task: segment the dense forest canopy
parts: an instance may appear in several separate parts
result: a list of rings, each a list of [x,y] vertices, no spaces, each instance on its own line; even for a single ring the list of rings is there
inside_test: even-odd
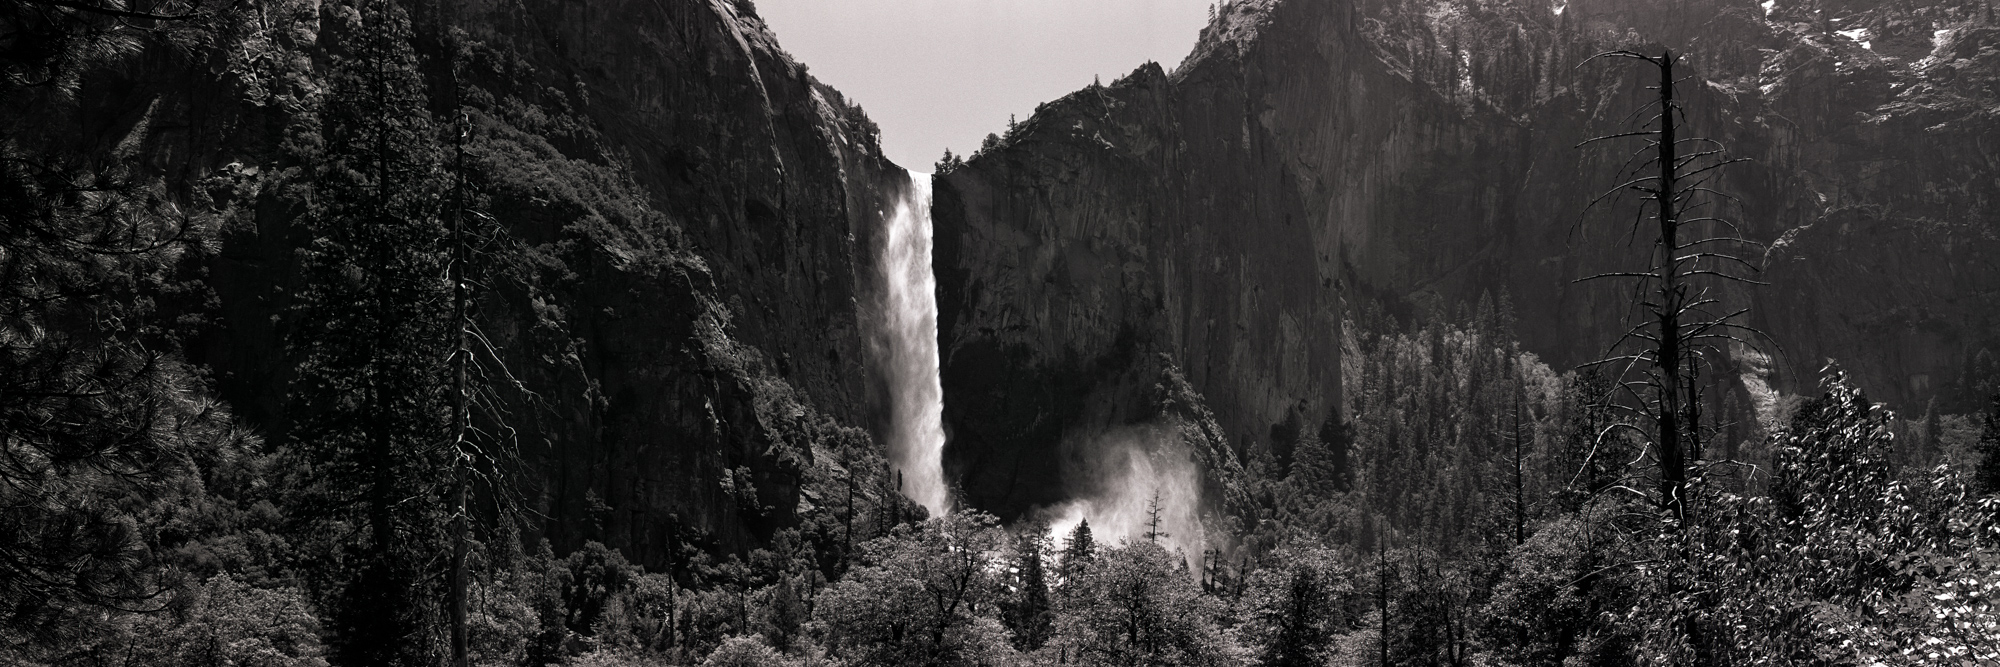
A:
[[[555,68],[592,46],[534,33],[555,9],[417,0],[8,0],[0,5],[0,662],[28,665],[1754,665],[2000,664],[2000,372],[1986,359],[1963,371],[1971,405],[1883,406],[1836,361],[1817,363],[1817,388],[1788,394],[1760,380],[1785,343],[1753,329],[1714,339],[1748,284],[1708,288],[1712,264],[1685,264],[1692,291],[1717,299],[1684,359],[1651,352],[1678,324],[1602,345],[1634,363],[1553,367],[1519,341],[1514,296],[1504,290],[1460,303],[1423,295],[1345,294],[1337,329],[1339,397],[1327,419],[1284,423],[1256,442],[1229,442],[1174,358],[1149,361],[1147,420],[1192,446],[1208,475],[1199,540],[1173,538],[1155,493],[1143,529],[1116,540],[967,509],[935,517],[907,499],[850,392],[867,378],[854,344],[786,339],[794,329],[846,340],[852,327],[773,300],[805,282],[840,282],[812,242],[856,237],[841,225],[866,188],[799,182],[884,168],[867,117],[769,44],[716,27],[756,22],[749,2],[669,2],[657,58],[685,80],[749,71],[749,83],[594,86],[605,73]],[[1458,109],[1523,115],[1580,67],[1636,78],[1658,72],[1585,60],[1595,52],[1672,53],[1709,96],[1797,53],[1759,53],[1676,18],[1646,36],[1570,24],[1561,11],[1502,0],[1357,2],[1373,54]],[[2000,42],[1991,4],[1950,0],[1877,8],[1785,1],[1729,7],[1721,26],[1777,17],[1788,30],[1830,32],[1840,11],[1892,52],[1927,24],[1958,40],[1911,98],[1942,126],[1991,127]],[[748,157],[631,138],[655,126],[611,123],[655,94],[691,106],[760,95],[774,115]],[[691,136],[746,142],[726,119],[693,112],[661,122]],[[778,174],[775,193],[718,190],[749,172]],[[1652,277],[1645,232],[1627,260]],[[1646,219],[1644,200],[1606,203]],[[1211,29],[1236,30],[1231,2]],[[826,204],[805,223],[789,211]]]

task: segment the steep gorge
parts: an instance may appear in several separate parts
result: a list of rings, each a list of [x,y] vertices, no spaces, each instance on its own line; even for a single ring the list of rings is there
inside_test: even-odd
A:
[[[1406,316],[1508,299],[1524,346],[1563,369],[1600,357],[1629,322],[1629,298],[1612,285],[1573,284],[1576,278],[1645,262],[1644,246],[1625,239],[1636,205],[1587,206],[1593,195],[1615,185],[1623,153],[1575,148],[1586,138],[1627,130],[1626,119],[1648,99],[1640,75],[1612,64],[1578,65],[1594,52],[1621,47],[1684,51],[1700,77],[1685,99],[1691,126],[1754,161],[1732,166],[1718,187],[1739,199],[1727,211],[1749,239],[1771,245],[1757,277],[1771,285],[1727,294],[1750,309],[1776,365],[1739,354],[1733,362],[1790,391],[1809,391],[1824,360],[1837,358],[1875,395],[1901,407],[1967,409],[1979,391],[1969,365],[1993,348],[1993,202],[2000,192],[1992,115],[1995,32],[1982,16],[1946,5],[1703,2],[1664,7],[1613,0],[1538,3],[1249,0],[1224,4],[1193,53],[1170,74],[1156,64],[1054,101],[941,179],[936,194],[949,472],[961,476],[970,502],[1011,516],[1088,490],[1090,479],[1065,479],[1092,432],[1150,419],[1155,365],[1177,364],[1211,409],[1236,457],[1283,448],[1329,419],[1343,389],[1337,373],[1342,309],[1366,300]],[[1863,46],[1842,26],[1905,33],[1903,42]],[[1210,491],[1230,487],[1226,473],[1211,471]]]
[[[881,156],[877,129],[861,110],[784,54],[747,1],[578,3],[529,1],[410,5],[435,118],[466,114],[465,159],[480,205],[501,232],[483,256],[476,312],[483,338],[519,385],[500,382],[513,436],[512,492],[559,551],[602,540],[639,563],[662,568],[688,547],[746,551],[799,522],[811,481],[876,472],[841,470],[867,458],[828,459],[828,452],[873,450],[868,430],[884,427],[883,383],[870,377],[865,302],[881,219],[905,173]],[[206,323],[186,354],[212,371],[217,394],[272,443],[282,443],[291,426],[285,341],[297,279],[301,216],[312,199],[311,155],[328,49],[324,26],[344,5],[280,1],[259,9],[262,18],[224,32],[225,55],[159,76],[164,54],[149,54],[86,88],[84,128],[129,131],[169,183],[201,184],[222,230],[218,249],[194,269],[214,296],[183,315]]]
[[[1563,368],[1588,360],[1621,329],[1622,296],[1568,281],[1627,261],[1633,249],[1597,227],[1630,211],[1580,212],[1620,159],[1571,146],[1613,128],[1646,94],[1630,72],[1574,65],[1627,33],[1692,51],[1707,79],[1690,100],[1695,123],[1758,161],[1730,172],[1748,235],[1775,246],[1764,262],[1772,287],[1740,295],[1785,353],[1774,380],[1798,390],[1824,357],[1838,357],[1876,394],[1904,406],[1964,406],[1994,347],[1992,203],[2000,189],[1992,113],[2000,27],[1937,7],[1777,5],[1711,0],[1695,26],[1632,2],[1573,0],[1560,15],[1540,4],[1252,0],[1226,4],[1188,59],[1170,72],[1156,64],[1052,102],[965,164],[936,177],[933,209],[947,480],[961,484],[968,505],[1011,517],[1103,492],[1133,446],[1160,487],[1182,492],[1190,466],[1207,505],[1175,510],[1183,527],[1197,511],[1243,515],[1240,479],[1246,454],[1315,436],[1342,402],[1340,319],[1359,300],[1405,315],[1510,296],[1527,346]],[[741,552],[829,513],[831,486],[886,474],[869,455],[895,419],[880,351],[871,347],[876,258],[891,210],[917,183],[883,157],[867,115],[783,52],[748,1],[475,2],[411,4],[434,118],[467,118],[463,150],[484,211],[505,234],[486,267],[477,312],[482,331],[525,390],[513,395],[520,498],[558,551],[599,539],[652,568],[671,563],[690,545]],[[207,288],[167,307],[200,332],[185,345],[232,411],[276,444],[288,437],[286,335],[297,273],[328,50],[322,27],[342,5],[288,0],[258,6],[256,20],[222,26],[211,51],[140,54],[83,81],[76,115],[40,117],[22,136],[69,137],[83,153],[116,145],[220,230],[215,247],[185,268]],[[899,503],[887,478],[863,485],[864,503]],[[1864,47],[1832,18],[1881,33]]]

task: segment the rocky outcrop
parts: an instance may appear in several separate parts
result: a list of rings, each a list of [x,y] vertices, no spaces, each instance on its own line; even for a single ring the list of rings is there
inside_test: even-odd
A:
[[[841,473],[824,453],[872,448],[863,428],[875,422],[861,318],[874,231],[880,227],[882,188],[906,177],[880,153],[877,129],[859,108],[816,80],[780,49],[747,1],[577,3],[530,1],[411,5],[434,116],[469,118],[464,157],[483,210],[502,232],[481,257],[480,328],[516,385],[491,368],[508,416],[501,451],[513,452],[510,491],[540,522],[535,534],[565,551],[598,539],[657,569],[688,544],[743,551],[798,523],[813,479]],[[271,51],[296,99],[256,98],[238,70],[219,72],[221,90],[196,117],[222,117],[229,126],[193,146],[192,180],[220,175],[231,183],[215,206],[235,222],[207,269],[213,324],[190,354],[213,369],[219,392],[276,443],[285,438],[287,366],[283,345],[300,215],[312,186],[291,138],[310,126],[315,81],[324,66],[319,21],[339,4],[274,4],[265,23],[234,39]]]
[[[581,343],[577,377],[549,379],[591,398],[567,411],[566,437],[546,448],[542,497],[559,545],[604,538],[643,562],[663,557],[677,525],[695,526],[738,548],[791,524],[814,448],[839,430],[833,424],[870,425],[874,412],[862,363],[866,348],[859,309],[883,204],[880,186],[903,175],[880,154],[877,129],[856,106],[816,80],[781,50],[747,1],[651,3],[497,3],[474,6],[461,21],[475,40],[527,60],[542,85],[565,93],[604,163],[627,171],[636,200],[662,218],[642,241],[620,234],[587,263],[588,271],[563,287],[568,334]],[[644,247],[646,241],[674,244],[692,260],[654,269],[619,257],[620,245]]]
[[[647,200],[685,234],[688,246],[706,260],[732,316],[732,336],[768,352],[777,370],[831,413],[854,420],[865,414],[863,377],[853,371],[863,349],[854,306],[868,262],[864,255],[882,208],[878,185],[903,174],[880,154],[879,131],[859,107],[814,79],[780,47],[748,1],[654,3],[472,3],[458,21],[475,41],[502,54],[524,59],[541,85],[563,97],[571,113],[587,122],[591,148],[628,170]]]
[[[1338,330],[1343,301],[1373,300],[1402,315],[1465,308],[1483,298],[1513,302],[1524,346],[1565,369],[1599,357],[1627,325],[1629,295],[1613,284],[1575,284],[1576,278],[1646,262],[1644,241],[1628,243],[1636,201],[1589,207],[1593,195],[1615,185],[1627,151],[1576,148],[1585,138],[1618,132],[1647,99],[1644,74],[1611,62],[1577,66],[1594,53],[1613,47],[1685,51],[1699,79],[1682,85],[1690,127],[1755,161],[1730,167],[1714,186],[1738,199],[1717,201],[1746,237],[1773,247],[1758,263],[1768,287],[1723,289],[1770,338],[1782,387],[1808,391],[1824,358],[1839,358],[1874,395],[1900,405],[1965,404],[1971,397],[1960,369],[1992,341],[1992,242],[1996,166],[1982,146],[1995,145],[1989,90],[1965,82],[1996,71],[1979,16],[1944,7],[1921,11],[1891,4],[1843,10],[1847,21],[1954,26],[1921,61],[1868,49],[1808,8],[1720,0],[1667,12],[1637,1],[1573,0],[1560,15],[1544,3],[1400,3],[1255,0],[1226,3],[1190,57],[1170,74],[1155,64],[1048,104],[996,144],[940,178],[936,203],[946,414],[953,438],[946,459],[976,505],[1018,511],[1062,496],[1060,441],[1127,415],[1095,406],[1143,404],[1127,370],[1147,353],[1165,353],[1181,365],[1237,448],[1261,447],[1289,423],[1319,424],[1338,401]]]
[[[1339,313],[1332,248],[1316,244],[1298,177],[1254,113],[1265,92],[1240,76],[1265,81],[1256,69],[1216,68],[1211,75],[1171,77],[1153,63],[1110,85],[1087,89],[1046,105],[993,149],[940,178],[935,201],[941,342],[948,428],[947,475],[960,477],[970,502],[1008,515],[1058,501],[1077,491],[1060,473],[1075,455],[1061,443],[1087,441],[1091,432],[1148,417],[1147,395],[1159,373],[1145,361],[1163,353],[1207,399],[1230,443],[1254,442],[1298,412],[1316,424],[1337,401]]]

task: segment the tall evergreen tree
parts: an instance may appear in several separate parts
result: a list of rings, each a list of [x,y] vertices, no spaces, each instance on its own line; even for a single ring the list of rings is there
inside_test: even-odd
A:
[[[1256,572],[1245,599],[1245,633],[1258,653],[1257,664],[1284,667],[1326,664],[1326,651],[1345,621],[1342,606],[1355,596],[1351,572],[1327,549],[1289,544],[1273,553],[1272,562],[1277,566]]]
[[[228,413],[205,398],[199,375],[177,355],[183,324],[165,317],[158,306],[199,289],[177,269],[201,254],[215,235],[207,204],[171,189],[144,154],[156,137],[148,125],[178,120],[165,113],[112,123],[91,112],[86,81],[105,81],[112,86],[152,87],[159,72],[187,66],[199,54],[177,48],[143,72],[130,67],[147,48],[209,40],[208,24],[186,19],[210,8],[188,1],[166,1],[128,8],[79,2],[13,2],[0,4],[0,194],[0,601],[0,663],[18,660],[42,645],[73,652],[66,644],[93,634],[109,610],[143,605],[161,592],[156,554],[138,516],[147,506],[190,486],[196,461],[212,460],[230,436]]]
[[[1719,341],[1741,341],[1737,334],[1756,332],[1738,321],[1748,309],[1727,310],[1721,303],[1716,283],[1759,284],[1738,274],[1758,270],[1743,251],[1760,245],[1732,232],[1720,235],[1704,233],[1704,226],[1734,227],[1716,211],[1699,211],[1703,206],[1720,207],[1713,183],[1723,167],[1744,160],[1729,158],[1721,143],[1706,138],[1685,136],[1687,120],[1674,69],[1686,59],[1669,51],[1657,57],[1619,49],[1595,56],[1642,60],[1658,70],[1658,114],[1641,130],[1597,137],[1584,143],[1627,137],[1644,137],[1648,144],[1640,153],[1653,155],[1620,173],[1621,184],[1593,200],[1592,205],[1632,189],[1644,193],[1658,228],[1647,268],[1596,274],[1583,279],[1638,280],[1642,316],[1617,342],[1628,351],[1592,364],[1614,367],[1619,380],[1637,372],[1650,392],[1640,397],[1642,410],[1655,427],[1647,436],[1658,453],[1658,503],[1680,525],[1688,519],[1689,471],[1701,458],[1699,371],[1708,360],[1723,356]]]
[[[1095,557],[1095,544],[1086,518],[1068,535],[1060,566],[1063,584],[1066,589],[1081,576]]]
[[[1980,492],[1986,494],[2000,494],[2000,394],[1996,394],[1991,400],[1983,419],[1983,429],[1975,448],[1982,457],[1974,475],[1973,486]],[[1934,433],[1928,437],[1937,438]]]
[[[1353,428],[1340,414],[1338,408],[1329,412],[1315,437],[1305,439],[1301,442],[1290,477],[1308,491],[1319,494],[1343,492],[1350,488],[1352,475],[1349,459],[1349,452],[1354,438]]]
[[[1003,610],[1002,620],[1012,633],[1015,645],[1019,650],[1030,651],[1040,648],[1052,633],[1053,614],[1051,608],[1045,561],[1049,539],[1045,525],[1036,522],[1015,536],[1013,591]]]
[[[353,564],[333,614],[338,648],[345,663],[373,665],[428,664],[435,655],[440,576],[434,556],[443,551],[444,508],[454,448],[439,445],[452,442],[451,378],[453,294],[447,276],[450,256],[442,203],[449,188],[406,13],[394,0],[355,0],[327,26],[332,62],[317,134],[325,152],[314,161],[312,206],[303,221],[306,243],[300,258],[300,280],[285,337],[296,370],[288,401],[296,420],[288,435],[316,469],[304,510],[324,521],[364,527],[342,560]]]

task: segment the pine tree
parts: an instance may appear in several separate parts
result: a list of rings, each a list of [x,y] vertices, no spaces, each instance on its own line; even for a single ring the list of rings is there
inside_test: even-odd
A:
[[[1354,438],[1352,425],[1346,422],[1337,408],[1329,412],[1319,429],[1316,437],[1305,438],[1301,443],[1290,476],[1294,484],[1306,492],[1320,495],[1347,491],[1351,487],[1352,473],[1349,461],[1349,452]]]
[[[946,175],[965,165],[963,157],[954,154],[947,148],[944,152],[943,156],[933,165],[935,175],[941,176]]]
[[[1037,650],[1046,642],[1053,629],[1053,617],[1044,562],[1049,540],[1046,526],[1038,523],[1030,526],[1015,537],[1014,591],[1003,609],[1002,620],[1012,633],[1015,646],[1022,651]]]
[[[288,398],[297,421],[288,432],[297,449],[311,460],[317,482],[300,510],[323,521],[352,522],[366,527],[345,561],[356,564],[333,617],[340,657],[351,664],[429,664],[437,650],[437,601],[443,598],[435,555],[449,550],[443,542],[453,448],[438,446],[452,441],[451,379],[453,291],[447,278],[450,255],[442,203],[449,188],[406,13],[393,0],[357,0],[355,11],[329,26],[331,69],[319,131],[326,153],[315,158],[313,205],[303,221],[307,243],[300,256],[301,283],[287,323],[286,344],[297,368]]]
[[[1257,573],[1257,580],[1246,600],[1246,633],[1255,643],[1251,648],[1258,651],[1258,664],[1270,667],[1288,667],[1325,664],[1325,653],[1334,637],[1347,619],[1341,618],[1341,604],[1354,594],[1349,572],[1331,552],[1323,549],[1290,545],[1273,554],[1278,567]]]
[[[1163,511],[1159,501],[1159,492],[1156,488],[1149,500],[1146,511],[1147,515],[1147,529],[1145,536],[1149,542],[1157,544],[1162,537],[1171,537],[1171,534],[1160,531]]]
[[[1294,572],[1286,588],[1281,611],[1279,632],[1275,642],[1268,648],[1262,663],[1270,667],[1300,667],[1315,664],[1318,652],[1326,642],[1326,633],[1318,620],[1320,602],[1314,573],[1307,569]]]
[[[198,487],[196,463],[215,460],[236,444],[227,411],[206,399],[199,373],[176,354],[188,320],[168,320],[175,294],[205,293],[176,267],[196,264],[217,235],[205,192],[177,192],[153,170],[154,127],[180,122],[170,111],[133,125],[93,121],[105,100],[164,81],[158,73],[192,67],[190,49],[163,47],[209,41],[208,24],[178,20],[203,7],[196,3],[13,2],[0,9],[0,175],[0,601],[0,633],[9,662],[41,662],[30,653],[45,646],[69,655],[116,610],[150,606],[164,590],[141,510]],[[137,68],[133,55],[169,51]],[[120,89],[108,98],[93,87],[99,82]]]
[[[1658,503],[1681,525],[1687,520],[1690,489],[1689,469],[1702,459],[1699,370],[1707,359],[1722,355],[1718,340],[1744,342],[1736,334],[1757,333],[1739,321],[1748,309],[1724,310],[1712,283],[1759,284],[1738,274],[1758,269],[1741,255],[1758,244],[1732,235],[1704,234],[1703,225],[1733,227],[1718,211],[1699,209],[1719,205],[1712,182],[1724,167],[1744,159],[1728,157],[1723,145],[1708,138],[1683,136],[1687,123],[1674,68],[1686,59],[1669,51],[1656,57],[1620,49],[1595,56],[1642,60],[1658,70],[1659,113],[1641,130],[1597,137],[1584,143],[1628,137],[1645,137],[1647,144],[1640,154],[1654,154],[1619,175],[1625,182],[1591,201],[1593,206],[1630,189],[1644,193],[1658,228],[1646,269],[1595,274],[1582,280],[1638,280],[1642,315],[1617,343],[1630,351],[1590,364],[1617,367],[1620,381],[1629,372],[1643,373],[1648,392],[1644,407],[1655,428],[1648,434],[1659,460]]]
[[[1522,389],[1518,382],[1515,385],[1512,420],[1513,432],[1510,439],[1513,451],[1512,472],[1513,509],[1514,517],[1513,531],[1515,544],[1519,545],[1525,542],[1526,504],[1524,485],[1526,455],[1524,450],[1526,437],[1522,425]]]
[[[772,598],[769,604],[770,624],[766,637],[772,646],[782,650],[789,650],[800,633],[807,618],[807,612],[805,606],[798,596],[794,582],[790,576],[783,576],[773,587]]]
[[[2000,394],[1996,394],[1991,400],[1983,421],[1983,430],[1976,444],[1976,449],[1981,456],[1974,478],[1974,486],[1983,494],[2000,494]]]
[[[1724,308],[1719,286],[1729,284],[1760,284],[1741,275],[1759,268],[1747,258],[1760,244],[1738,237],[1733,228],[1720,209],[1729,199],[1713,187],[1723,167],[1743,160],[1729,158],[1721,142],[1686,134],[1688,121],[1674,68],[1686,59],[1670,51],[1654,56],[1619,49],[1594,56],[1641,60],[1657,71],[1658,112],[1640,130],[1589,139],[1586,143],[1622,137],[1644,137],[1643,161],[1634,157],[1619,178],[1623,183],[1593,200],[1593,205],[1631,189],[1643,193],[1657,228],[1645,270],[1617,271],[1584,278],[1638,281],[1633,291],[1641,315],[1617,343],[1625,352],[1591,365],[1610,365],[1622,386],[1645,386],[1640,408],[1654,428],[1636,431],[1658,455],[1657,501],[1670,531],[1687,530],[1701,477],[1689,473],[1703,466],[1700,369],[1711,359],[1727,356],[1725,341],[1749,345],[1739,334],[1759,334],[1739,320],[1749,309]],[[1712,594],[1687,580],[1689,576],[1670,565],[1654,571],[1668,596],[1683,602],[1688,610],[1709,608]],[[1695,664],[1712,664],[1712,629],[1703,624],[1698,613],[1688,611],[1675,620],[1676,630],[1688,646],[1696,647]],[[1661,548],[1683,564],[1702,558],[1684,542],[1669,542]],[[1625,384],[1628,374],[1642,374],[1640,383]]]
[[[1060,565],[1063,585],[1068,589],[1083,573],[1095,557],[1095,547],[1088,521],[1084,518],[1068,537]]]

